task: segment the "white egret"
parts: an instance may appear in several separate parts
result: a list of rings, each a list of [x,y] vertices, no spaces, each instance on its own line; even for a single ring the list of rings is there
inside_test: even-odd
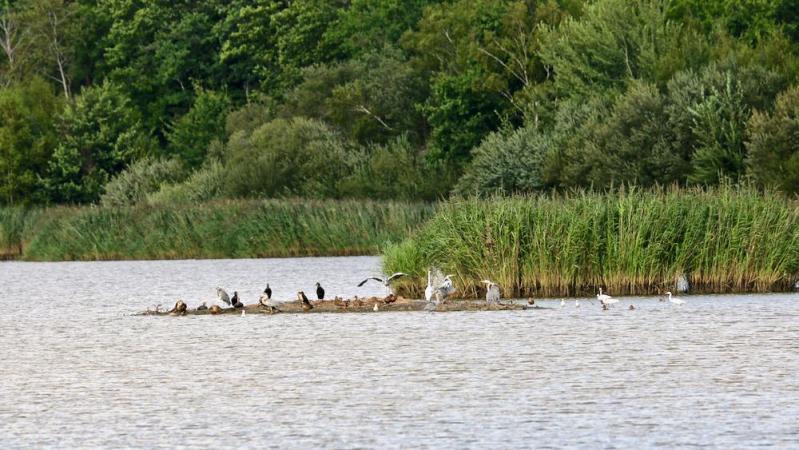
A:
[[[431,301],[433,296],[434,290],[434,288],[432,284],[432,274],[430,270],[428,270],[428,283],[425,289],[425,300],[429,302]]]
[[[676,305],[681,305],[685,304],[685,301],[679,298],[675,297],[673,297],[671,292],[667,291],[666,293],[668,297],[669,302],[670,302]]]
[[[602,294],[602,289],[600,286],[599,290],[600,294],[597,294],[597,298],[601,303],[603,307],[603,309],[607,309],[608,305],[614,304],[618,302],[618,299],[616,299],[606,294]]]

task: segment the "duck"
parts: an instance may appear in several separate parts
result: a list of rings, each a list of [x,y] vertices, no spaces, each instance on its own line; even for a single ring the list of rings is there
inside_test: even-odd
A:
[[[207,310],[208,308],[206,304],[206,302],[201,302],[203,303],[199,306],[197,308],[198,311]]]
[[[315,307],[310,303],[310,302],[306,296],[303,291],[299,291],[297,295],[298,295],[298,298],[301,302],[303,311],[309,311]]]
[[[634,305],[630,304],[628,309],[630,310],[634,310],[636,309]]]
[[[323,300],[325,295],[325,291],[324,289],[318,281],[315,286],[316,286],[316,293],[319,300]]]
[[[579,299],[578,301],[576,298],[575,303],[575,307],[578,308],[580,307]]]
[[[220,314],[222,313],[222,309],[220,306],[216,305],[212,305],[208,310],[210,314],[215,315]]]
[[[185,315],[187,310],[187,306],[186,303],[181,300],[178,300],[175,305],[174,307],[170,312],[171,314],[178,315]]]

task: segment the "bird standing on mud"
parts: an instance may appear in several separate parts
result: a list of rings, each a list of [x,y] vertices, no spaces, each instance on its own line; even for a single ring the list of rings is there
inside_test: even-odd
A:
[[[370,277],[364,280],[358,284],[358,287],[361,287],[370,280],[374,280],[379,282],[383,284],[387,289],[389,294],[393,293],[391,285],[393,281],[407,275],[401,272],[397,272],[386,278],[374,277]]]
[[[432,274],[430,270],[428,270],[428,283],[425,289],[425,300],[429,302],[431,301],[433,296],[434,290],[434,288],[432,284]]]
[[[197,308],[198,312],[200,310],[207,310],[208,308],[206,304],[206,302],[201,302],[203,303],[199,306]]]
[[[325,295],[325,290],[324,290],[319,282],[317,282],[315,286],[316,286],[316,293],[319,300],[323,300]]]
[[[500,289],[498,285],[492,281],[486,279],[481,282],[487,285],[486,298],[486,302],[489,304],[500,303],[501,293]]]
[[[239,300],[239,297],[237,291],[234,291],[234,294],[231,300],[231,303],[234,308],[243,308],[244,304]]]
[[[314,307],[310,302],[306,296],[303,291],[299,291],[297,295],[298,295],[298,298],[301,302],[303,311],[308,311],[314,308]]]
[[[226,304],[230,306],[231,304],[230,298],[227,292],[221,288],[217,286],[216,291],[218,298]]]

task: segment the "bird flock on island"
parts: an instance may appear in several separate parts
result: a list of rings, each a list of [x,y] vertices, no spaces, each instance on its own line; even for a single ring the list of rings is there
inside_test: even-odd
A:
[[[436,311],[441,304],[446,302],[456,291],[452,274],[444,275],[438,269],[428,270],[427,277],[427,284],[423,294],[426,304],[423,310]],[[398,272],[386,277],[371,276],[358,283],[357,287],[362,287],[369,282],[376,282],[381,284],[387,289],[388,297],[382,299],[384,305],[396,300],[393,287],[397,280],[408,275],[402,272]],[[242,317],[246,315],[245,305],[240,298],[238,291],[234,291],[232,297],[222,287],[216,287],[216,295],[220,301],[234,310],[240,309]],[[498,284],[488,279],[484,279],[480,283],[485,285],[485,299],[486,305],[503,305],[501,288]],[[268,282],[257,303],[271,314],[281,312],[281,307],[283,303],[272,298],[273,290]],[[619,303],[619,299],[610,296],[599,286],[596,298],[602,310],[609,310],[611,306]],[[297,291],[297,299],[301,308],[305,312],[313,310],[315,306],[303,291]],[[663,297],[659,298],[661,302],[668,302],[676,306],[681,306],[687,303],[683,299],[676,297],[668,290]],[[204,301],[196,311],[207,311],[212,314],[219,314],[224,310],[218,305],[207,306]],[[185,314],[188,308],[184,301],[179,300],[169,313]],[[314,287],[317,300],[321,301],[325,300],[326,293],[321,283],[316,282]],[[345,300],[335,297],[336,306],[348,307],[351,300]],[[540,308],[531,297],[525,307]],[[574,305],[577,309],[581,307],[580,299],[574,299]],[[372,311],[380,311],[379,303],[374,303]],[[566,304],[566,299],[560,299],[560,307],[564,308]],[[631,303],[626,309],[635,310],[635,306]],[[154,312],[160,312],[158,304]],[[363,307],[362,302],[356,304]],[[592,304],[591,299],[585,300]],[[354,301],[359,301],[357,296]]]

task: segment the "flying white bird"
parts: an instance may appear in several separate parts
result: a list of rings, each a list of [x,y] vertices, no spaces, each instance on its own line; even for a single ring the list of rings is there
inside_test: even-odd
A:
[[[217,295],[221,301],[225,303],[230,306],[231,304],[230,297],[226,291],[219,287],[217,287],[216,290]]]
[[[665,293],[668,295],[668,301],[676,305],[681,305],[685,304],[685,301],[679,298],[675,297],[673,297],[671,292],[669,291]]]
[[[495,283],[491,281],[486,279],[481,282],[487,285],[486,298],[486,302],[489,304],[500,303],[501,293],[499,286]]]

